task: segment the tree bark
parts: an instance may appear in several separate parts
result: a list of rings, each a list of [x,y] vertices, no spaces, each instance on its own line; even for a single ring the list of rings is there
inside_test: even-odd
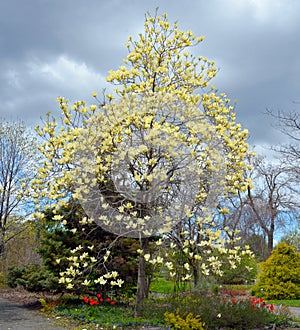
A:
[[[148,298],[149,286],[150,282],[146,274],[146,261],[144,257],[144,254],[148,253],[149,247],[149,239],[147,238],[141,238],[140,240],[141,250],[143,250],[143,254],[140,255],[138,269],[137,291],[136,296],[135,317],[137,317],[141,316],[141,314],[144,308],[144,303],[147,298]]]
[[[196,287],[199,281],[199,271],[197,265],[193,265],[193,276],[194,286]]]
[[[275,217],[273,212],[272,210],[271,217],[271,221],[270,228],[268,228],[266,224],[263,220],[259,213],[259,212],[256,207],[253,199],[251,194],[250,187],[248,187],[248,196],[250,203],[250,205],[260,225],[264,232],[267,236],[268,240],[267,245],[268,252],[267,250],[267,257],[269,257],[270,256],[273,249],[274,238],[275,224]],[[271,205],[271,203],[269,200],[269,205]]]
[[[5,256],[5,230],[3,227],[0,233],[0,258],[4,258]]]
[[[268,253],[267,257],[269,257],[271,255],[273,248],[273,234],[269,234],[271,235],[268,235]]]

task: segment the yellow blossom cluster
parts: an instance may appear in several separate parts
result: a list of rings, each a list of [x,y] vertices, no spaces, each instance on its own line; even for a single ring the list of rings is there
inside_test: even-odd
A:
[[[74,196],[79,199],[88,215],[105,229],[117,234],[134,237],[157,235],[168,232],[185,217],[193,217],[192,208],[211,198],[205,190],[210,185],[210,193],[218,196],[222,183],[218,179],[226,168],[224,155],[226,152],[215,128],[192,103],[187,103],[170,94],[157,92],[142,96],[133,94],[111,103],[86,121],[86,128],[75,142],[78,157],[74,157],[73,170],[76,180]],[[209,181],[215,181],[217,189]]]
[[[92,268],[100,264],[100,263],[104,265],[108,259],[110,254],[109,250],[100,258],[90,257],[88,252],[82,252],[84,247],[81,244],[71,251],[71,255],[72,256],[68,257],[69,265],[66,269],[60,272],[60,276],[59,283],[65,284],[67,289],[73,289],[78,282],[83,286],[88,286],[97,284],[102,285],[118,286],[121,287],[124,282],[122,279],[118,278],[119,275],[117,271],[108,271],[104,273],[97,278],[90,279],[88,275],[91,273]],[[88,250],[92,251],[94,248],[94,246],[88,246]],[[56,261],[58,267],[61,261],[62,260],[58,259]]]
[[[163,263],[171,278],[181,281],[195,279],[195,274],[207,276],[212,275],[222,276],[224,271],[223,266],[223,258],[225,255],[229,266],[234,270],[241,261],[241,257],[247,255],[254,258],[254,256],[248,245],[243,250],[238,246],[231,248],[227,248],[223,239],[221,230],[214,230],[214,223],[207,218],[205,220],[200,218],[193,220],[193,231],[188,230],[182,231],[176,234],[174,231],[168,234],[168,238],[163,241],[159,240],[156,243],[160,250],[159,255],[153,255],[139,251],[146,261],[153,265],[158,265]],[[231,239],[230,244],[233,244],[235,241]],[[207,227],[207,229],[201,230],[202,227]]]
[[[187,102],[191,102],[199,106],[215,127],[222,142],[228,150],[226,157],[227,172],[225,178],[227,182],[226,187],[227,192],[236,193],[237,189],[245,190],[249,183],[244,181],[243,174],[246,169],[244,159],[249,151],[247,141],[248,131],[235,122],[235,116],[234,109],[225,93],[216,94],[215,87],[211,85],[211,92],[204,92],[210,81],[218,73],[214,62],[200,56],[196,57],[189,49],[196,46],[203,41],[204,37],[196,37],[192,31],[179,31],[177,22],[172,26],[168,21],[166,15],[150,17],[149,13],[145,20],[145,34],[139,34],[139,40],[135,42],[131,36],[126,44],[129,51],[128,57],[124,60],[125,64],[115,71],[110,71],[106,81],[122,86],[114,91],[118,94],[124,95],[132,93],[144,94],[156,92],[175,95]],[[202,93],[196,92],[199,88]]]
[[[232,268],[240,259],[236,249],[226,250],[221,232],[215,229],[210,220],[209,213],[216,199],[227,194],[246,189],[250,182],[244,180],[244,172],[247,167],[244,160],[248,153],[247,132],[235,120],[234,108],[224,93],[218,94],[214,86],[209,86],[210,80],[218,73],[214,62],[200,56],[194,56],[190,49],[202,42],[203,37],[197,37],[190,31],[179,31],[177,22],[171,26],[166,15],[152,17],[148,14],[145,21],[145,31],[136,42],[130,37],[126,44],[129,54],[117,71],[110,71],[107,81],[119,86],[114,90],[118,98],[108,94],[109,104],[102,106],[88,105],[83,101],[79,101],[70,106],[68,100],[58,98],[62,120],[60,125],[49,113],[43,127],[37,127],[37,132],[44,141],[39,148],[45,160],[33,185],[37,206],[41,199],[47,200],[54,213],[54,219],[65,224],[67,220],[59,215],[59,209],[65,205],[69,198],[80,201],[87,214],[81,221],[82,228],[92,220],[115,234],[141,238],[146,236],[159,235],[158,247],[171,246],[173,253],[154,255],[140,249],[139,254],[153,266],[165,264],[171,276],[177,276],[178,268],[174,258],[179,250],[185,257],[185,261],[181,266],[180,274],[185,281],[193,276],[193,267],[197,267],[203,274],[208,275],[212,272],[222,275],[221,263],[214,251],[223,254],[227,253]],[[70,266],[61,273],[61,283],[72,289],[76,277],[82,277],[82,285],[87,286],[91,284],[89,277],[84,278],[85,270],[99,262],[105,263],[109,257],[109,250],[100,261],[91,258],[78,247],[69,260]],[[115,272],[107,272],[93,282],[101,284],[122,285]],[[174,240],[165,240],[165,233],[172,233],[176,223],[182,223],[183,230],[173,235]],[[41,208],[37,207],[36,218],[42,218]],[[75,229],[69,233],[76,235]],[[98,93],[92,92],[95,99]]]
[[[195,57],[192,53],[188,51],[188,48],[196,46],[203,41],[204,37],[197,37],[190,31],[185,32],[178,29],[177,21],[172,27],[169,23],[166,15],[152,17],[148,14],[145,20],[145,30],[144,34],[139,34],[139,41],[134,41],[131,36],[126,44],[129,52],[127,58],[123,60],[124,64],[117,71],[110,70],[106,81],[122,86],[120,90],[116,88],[116,92],[123,95],[132,92],[144,93],[155,92],[167,92],[185,98],[190,99],[192,95],[197,88],[205,88],[210,80],[216,75],[217,69],[213,61],[209,61],[201,56]],[[192,100],[195,102],[199,101],[199,95],[193,95]]]

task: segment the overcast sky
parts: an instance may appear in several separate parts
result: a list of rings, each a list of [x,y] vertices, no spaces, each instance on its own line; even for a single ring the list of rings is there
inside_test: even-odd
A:
[[[155,8],[159,6],[159,13],[167,13],[170,22],[178,21],[180,30],[191,30],[198,36],[204,35],[206,40],[194,52],[215,61],[219,69],[218,77],[212,82],[218,89],[237,102],[236,112],[238,120],[250,133],[249,143],[259,145],[271,145],[282,141],[282,137],[271,125],[269,116],[264,115],[266,108],[277,110],[295,110],[300,112],[300,105],[293,102],[300,101],[300,0],[162,0],[158,1],[146,0],[0,0],[0,117],[11,118],[21,118],[29,125],[40,124],[40,117],[50,110],[57,115],[56,96],[63,96],[73,101],[83,99],[93,104],[92,91],[99,91],[108,86],[105,80],[109,70],[117,69],[127,55],[125,43],[130,35],[134,37],[143,32],[145,12],[155,13]]]

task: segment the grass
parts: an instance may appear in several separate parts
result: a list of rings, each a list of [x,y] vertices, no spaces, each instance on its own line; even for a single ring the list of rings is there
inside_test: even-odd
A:
[[[250,290],[252,286],[251,284],[227,284],[222,286],[225,287],[229,289],[236,290]]]
[[[277,305],[277,306],[281,304],[285,306],[298,307],[300,308],[300,300],[267,300],[268,303],[272,304]]]
[[[150,293],[166,294],[170,294],[176,292],[182,292],[188,290],[190,284],[185,282],[178,283],[172,282],[174,281],[167,280],[164,278],[158,278],[151,282],[150,289]]]

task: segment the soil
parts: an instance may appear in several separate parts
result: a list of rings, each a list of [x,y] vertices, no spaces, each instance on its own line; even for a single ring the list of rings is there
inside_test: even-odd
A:
[[[41,308],[41,304],[38,299],[44,298],[44,299],[56,296],[48,294],[46,295],[42,293],[31,293],[20,288],[16,289],[7,289],[3,288],[1,289],[0,290],[0,297],[11,302],[12,302],[23,305],[25,307],[31,308],[37,310]]]

